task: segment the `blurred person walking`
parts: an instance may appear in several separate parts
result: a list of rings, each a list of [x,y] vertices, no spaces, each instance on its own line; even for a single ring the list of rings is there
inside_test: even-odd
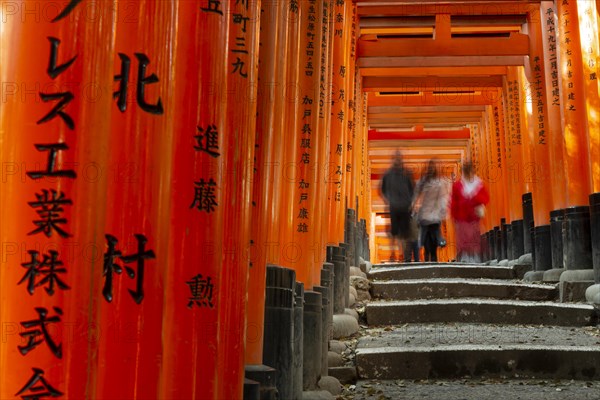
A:
[[[438,246],[445,247],[445,241],[441,233],[441,224],[445,220],[447,212],[449,192],[447,183],[439,177],[435,161],[431,159],[427,166],[426,172],[417,184],[414,205],[414,207],[420,227],[420,241],[425,251],[425,256],[424,261],[431,262],[438,262],[437,251]]]
[[[392,248],[391,261],[396,261],[395,249],[397,248],[396,241],[402,243],[404,256],[408,255],[410,261],[410,254],[407,243],[411,238],[411,209],[414,190],[414,185],[412,173],[404,167],[400,153],[396,152],[394,160],[391,168],[387,170],[382,179],[380,190],[382,197],[388,206],[390,215],[391,227],[390,235],[392,243]]]
[[[489,201],[489,194],[482,181],[474,172],[473,165],[469,162],[464,162],[462,169],[462,178],[458,181],[454,182],[452,189],[451,204],[451,212],[455,225],[457,253],[457,261],[477,263],[481,262],[480,219],[484,216],[485,210],[485,206]]]

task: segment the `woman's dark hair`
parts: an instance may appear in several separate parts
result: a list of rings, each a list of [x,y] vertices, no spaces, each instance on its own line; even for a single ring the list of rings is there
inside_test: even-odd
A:
[[[430,160],[428,163],[427,168],[424,175],[424,181],[429,181],[433,179],[437,178],[438,174],[436,164],[434,160]]]
[[[473,173],[473,164],[469,161],[467,161],[463,164],[462,169],[463,175],[471,176]]]

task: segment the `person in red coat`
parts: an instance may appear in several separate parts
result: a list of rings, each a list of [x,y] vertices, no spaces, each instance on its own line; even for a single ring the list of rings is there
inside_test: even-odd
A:
[[[482,181],[478,176],[474,174],[473,167],[469,161],[463,164],[461,179],[453,183],[452,190],[450,211],[455,224],[457,255],[458,261],[476,263],[481,262],[480,225],[480,220],[483,216],[485,211],[485,206],[489,201],[489,194]]]

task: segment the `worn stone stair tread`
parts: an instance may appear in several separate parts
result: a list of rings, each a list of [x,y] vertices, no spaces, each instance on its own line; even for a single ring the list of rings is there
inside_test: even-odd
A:
[[[367,328],[357,344],[357,349],[401,347],[405,349],[416,348],[433,348],[457,344],[474,346],[481,345],[500,346],[523,345],[528,344],[538,346],[582,346],[595,347],[600,351],[600,328],[592,327],[570,327],[531,325],[467,324],[469,323],[453,324],[407,324],[399,327]]]
[[[366,305],[367,320],[369,325],[390,325],[408,323],[425,323],[448,322],[516,324],[540,324],[564,326],[581,326],[588,325],[595,321],[596,313],[593,306],[588,304],[569,303],[569,304],[546,301],[507,300],[495,299],[468,298],[445,299],[378,301],[373,301]]]
[[[470,278],[509,279],[514,279],[516,275],[515,270],[511,267],[478,265],[458,264],[454,263],[450,264],[426,264],[420,265],[412,263],[410,265],[402,266],[388,266],[372,268],[369,273],[369,278],[381,280],[386,279],[416,279],[439,278]]]
[[[559,293],[556,285],[524,283],[513,281],[483,278],[433,278],[431,279],[410,279],[379,281],[373,281],[371,292],[373,296],[385,299],[405,300],[414,299],[453,298],[466,297],[478,297],[503,298],[531,300],[550,300],[557,299]]]
[[[457,378],[465,376],[486,377],[530,377],[560,379],[600,379],[600,330],[595,327],[570,328],[529,325],[510,326],[489,324],[409,324],[403,327],[369,328],[359,340],[355,353],[355,361],[360,379],[406,379]]]
[[[355,360],[359,377],[363,379],[420,379],[458,377],[467,375],[472,376],[513,376],[545,378],[600,379],[600,346],[518,345],[462,345],[446,345],[433,348],[425,346],[409,348],[397,347],[357,349]]]
[[[359,380],[356,384],[353,398],[367,400],[387,399],[400,400],[428,399],[435,400],[513,400],[517,399],[538,400],[562,400],[566,399],[587,400],[598,400],[600,389],[600,381],[586,381],[527,379],[471,379],[445,380],[438,379],[432,380]]]
[[[574,344],[569,346],[563,345],[549,345],[517,344],[490,345],[480,344],[474,345],[468,344],[461,344],[457,345],[422,346],[408,347],[401,346],[393,347],[391,346],[387,347],[361,348],[356,350],[356,355],[375,354],[400,353],[418,353],[472,351],[504,351],[517,350],[546,351],[579,352],[592,352],[598,355],[600,363],[600,346],[579,346]]]

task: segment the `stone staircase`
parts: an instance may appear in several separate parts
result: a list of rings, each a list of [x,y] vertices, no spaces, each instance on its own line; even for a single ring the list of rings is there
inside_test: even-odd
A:
[[[366,306],[365,312],[368,328],[357,344],[355,359],[359,379],[397,380],[479,378],[600,380],[600,336],[598,328],[598,312],[592,305],[581,303],[558,303],[558,288],[553,284],[530,284],[521,280],[527,268],[519,266],[506,267],[481,265],[412,263],[375,265],[369,273],[373,298]]]

